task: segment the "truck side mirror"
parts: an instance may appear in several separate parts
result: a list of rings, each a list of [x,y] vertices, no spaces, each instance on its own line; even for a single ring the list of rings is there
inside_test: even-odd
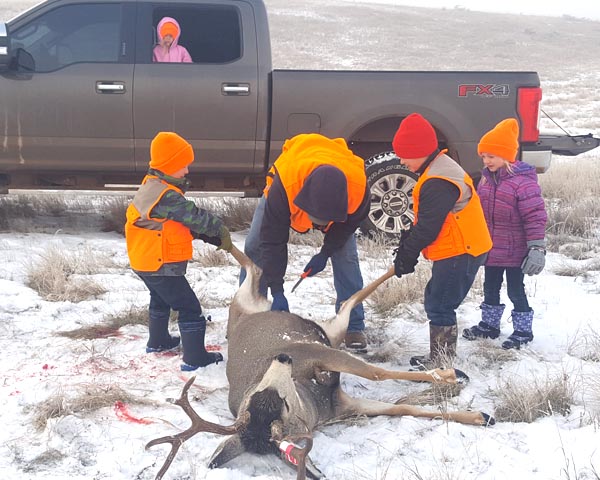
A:
[[[28,52],[22,48],[17,48],[15,52],[14,59],[14,63],[15,67],[18,72],[27,73],[33,73],[35,70],[35,62],[33,56]]]
[[[9,46],[9,42],[8,31],[7,27],[5,23],[0,23],[0,72],[7,71],[11,62],[11,58]]]

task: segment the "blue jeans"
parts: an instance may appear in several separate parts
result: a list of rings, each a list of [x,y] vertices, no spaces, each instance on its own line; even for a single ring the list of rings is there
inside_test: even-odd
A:
[[[484,281],[484,303],[491,305],[500,305],[500,292],[503,281],[504,272],[506,272],[507,292],[508,296],[514,307],[514,311],[521,312],[529,312],[531,309],[526,296],[524,282],[524,275],[520,267],[499,267],[485,266],[484,270],[485,274]]]
[[[201,322],[202,310],[199,300],[184,276],[139,276],[150,291],[150,299],[149,312],[150,316],[156,318],[169,317],[171,309],[178,312],[178,323],[193,322]]]
[[[360,269],[356,242],[356,238],[353,234],[343,246],[332,254],[331,258],[336,296],[336,312],[338,311],[342,303],[359,290],[363,288],[363,279]],[[255,264],[261,267],[261,258],[259,246],[260,238],[260,231],[264,215],[266,198],[262,197],[259,202],[253,217],[251,225],[245,242],[244,251]],[[359,304],[351,311],[348,331],[361,331],[365,329],[363,304]],[[262,295],[267,296],[267,286],[261,278],[259,290]],[[246,274],[243,268],[240,273],[240,285]]]
[[[424,307],[431,325],[440,326],[449,326],[456,325],[456,311],[466,296],[472,285],[478,270],[484,264],[488,253],[475,257],[465,254],[433,262],[432,275],[425,289],[424,298]]]

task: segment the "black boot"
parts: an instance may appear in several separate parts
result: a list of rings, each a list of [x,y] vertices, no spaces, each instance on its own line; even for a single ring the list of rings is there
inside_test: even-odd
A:
[[[479,324],[463,330],[462,335],[466,340],[474,340],[478,338],[484,338],[496,339],[500,334],[500,325],[502,316],[505,308],[505,304],[493,305],[482,303],[481,305],[482,319]]]
[[[218,363],[224,359],[220,352],[207,352],[204,343],[205,339],[206,321],[205,316],[200,316],[199,322],[180,322],[179,325],[183,350],[183,362],[181,366],[181,371],[192,371],[197,369],[214,363]]]
[[[178,347],[180,343],[180,338],[176,336],[171,336],[168,330],[169,317],[169,313],[151,311],[149,315],[149,339],[146,348],[146,353],[158,353],[174,349]]]
[[[533,340],[532,325],[534,312],[531,310],[527,312],[520,312],[512,310],[512,319],[514,331],[502,344],[502,349],[520,349],[522,345],[525,345]]]
[[[441,362],[446,359],[455,357],[456,353],[457,337],[457,325],[447,326],[438,326],[430,324],[430,355],[412,356],[409,362],[411,366],[428,369],[440,366]]]

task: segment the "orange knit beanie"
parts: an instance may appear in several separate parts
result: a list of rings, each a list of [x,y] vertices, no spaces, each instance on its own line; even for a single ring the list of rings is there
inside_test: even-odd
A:
[[[433,127],[424,117],[417,113],[412,113],[402,121],[393,139],[392,144],[394,151],[399,158],[415,159],[431,155],[438,147],[438,143],[437,136]]]
[[[192,146],[187,141],[177,134],[173,132],[159,132],[152,141],[150,149],[150,155],[151,159],[149,163],[150,168],[158,170],[168,175],[171,175],[192,163],[194,160],[194,152]]]
[[[491,130],[482,137],[478,145],[478,154],[488,153],[502,158],[512,163],[515,162],[519,146],[519,126],[517,120],[513,118],[508,118],[500,122]]]
[[[165,37],[165,36],[169,34],[171,35],[173,39],[176,39],[179,33],[179,30],[177,26],[172,22],[166,22],[161,26],[160,31],[160,35],[161,39]]]

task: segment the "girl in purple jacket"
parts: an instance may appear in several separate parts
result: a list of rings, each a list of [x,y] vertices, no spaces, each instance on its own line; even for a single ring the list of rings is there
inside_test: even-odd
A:
[[[484,301],[481,305],[482,319],[479,324],[463,330],[463,337],[469,340],[480,338],[497,339],[500,333],[500,323],[506,305],[500,303],[500,294],[504,273],[506,273],[507,293],[514,307],[511,314],[514,331],[501,346],[506,349],[516,349],[533,340],[532,323],[534,313],[528,302],[524,285],[524,274],[537,275],[543,270],[545,263],[545,229],[547,215],[534,166],[516,160],[519,144],[519,127],[516,119],[509,118],[502,121],[482,137],[477,150],[484,163],[482,178],[477,189],[493,244],[484,267]]]

